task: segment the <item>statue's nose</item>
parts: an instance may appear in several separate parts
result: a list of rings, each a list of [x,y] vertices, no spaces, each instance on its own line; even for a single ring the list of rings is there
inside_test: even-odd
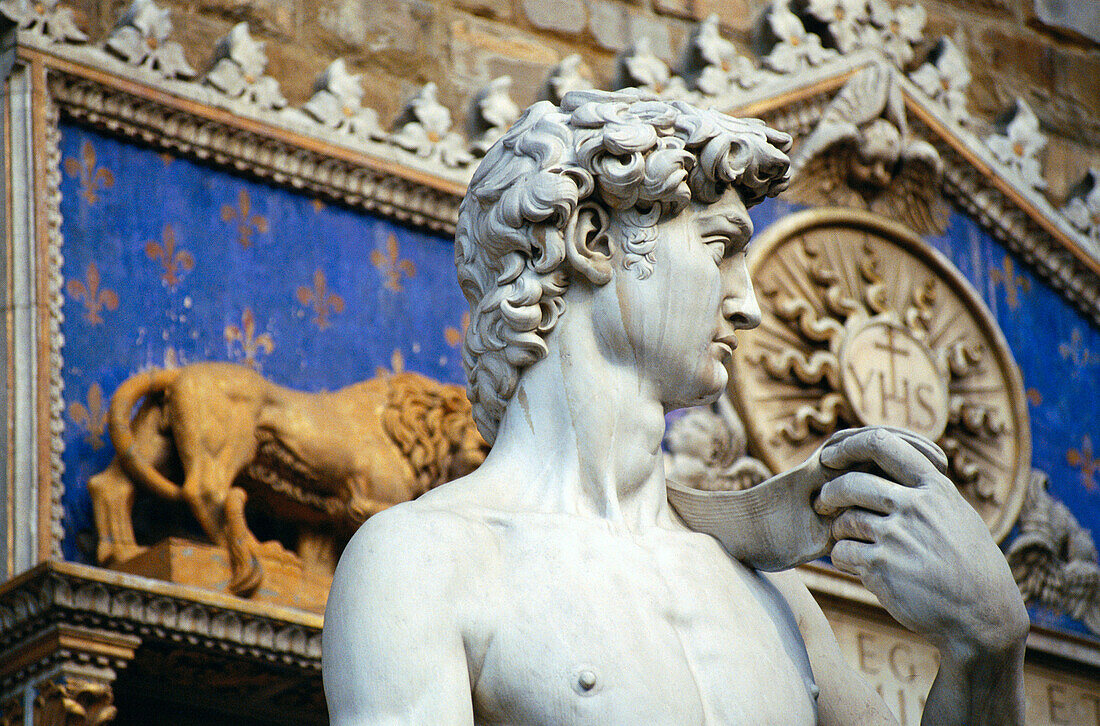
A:
[[[743,264],[729,283],[721,305],[721,312],[723,316],[736,329],[751,329],[757,327],[761,321],[761,311],[754,290],[751,279],[746,268]]]
[[[725,319],[729,321],[734,328],[739,330],[756,328],[761,322],[761,312],[755,296],[751,291],[747,298],[738,299],[734,298],[726,298],[722,305],[722,313]]]

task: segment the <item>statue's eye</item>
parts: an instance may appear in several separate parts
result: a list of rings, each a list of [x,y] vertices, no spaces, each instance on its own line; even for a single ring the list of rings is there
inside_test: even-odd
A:
[[[723,237],[713,237],[705,239],[704,242],[713,255],[716,263],[720,263],[726,254],[728,240]]]

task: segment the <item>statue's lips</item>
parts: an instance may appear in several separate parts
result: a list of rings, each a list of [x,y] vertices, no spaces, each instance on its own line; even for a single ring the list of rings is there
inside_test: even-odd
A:
[[[738,344],[735,336],[731,334],[726,336],[717,337],[712,341],[723,349],[725,353],[732,357],[733,350],[736,350]]]

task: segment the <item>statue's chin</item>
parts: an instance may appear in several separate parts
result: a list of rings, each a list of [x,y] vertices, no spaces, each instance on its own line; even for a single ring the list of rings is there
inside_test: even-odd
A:
[[[716,374],[710,377],[705,381],[699,381],[695,391],[691,392],[684,390],[672,392],[671,400],[665,403],[666,412],[686,408],[711,404],[718,400],[725,389],[728,382],[728,374],[724,366],[719,362],[716,366]]]

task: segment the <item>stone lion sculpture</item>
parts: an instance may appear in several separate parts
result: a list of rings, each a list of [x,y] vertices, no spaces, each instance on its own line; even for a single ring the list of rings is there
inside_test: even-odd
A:
[[[117,455],[108,467],[89,481],[99,539],[97,557],[101,564],[118,564],[140,553],[131,521],[136,485],[162,498],[185,503],[211,542],[227,548],[233,576],[229,590],[248,595],[263,581],[259,555],[295,558],[277,542],[258,542],[244,517],[247,499],[258,498],[275,517],[289,520],[309,530],[349,534],[368,517],[396,503],[412,499],[439,484],[472,471],[483,461],[488,448],[474,425],[462,387],[443,384],[411,372],[370,379],[333,392],[305,393],[273,384],[248,368],[225,363],[200,363],[173,370],[153,370],[128,378],[112,396],[108,427]],[[300,541],[298,551],[305,556],[317,556],[316,548]],[[182,484],[168,478],[173,469],[182,469]]]

